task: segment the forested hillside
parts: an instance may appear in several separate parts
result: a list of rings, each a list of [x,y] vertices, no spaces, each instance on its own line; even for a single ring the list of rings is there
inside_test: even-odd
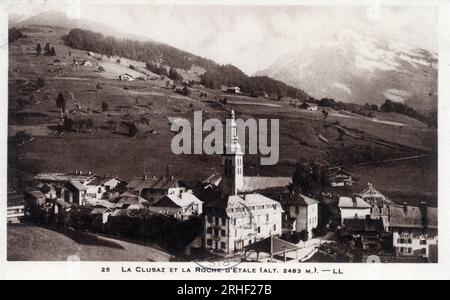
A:
[[[300,89],[289,86],[282,82],[270,78],[266,76],[248,76],[235,66],[231,65],[221,65],[211,60],[194,55],[165,44],[148,41],[144,42],[126,39],[117,39],[87,30],[79,29],[72,29],[64,38],[66,45],[75,48],[94,52],[112,56],[119,56],[150,63],[155,63],[172,68],[188,70],[193,66],[198,66],[203,68],[207,71],[201,76],[201,83],[210,88],[218,89],[223,85],[231,86],[234,85],[239,86],[244,93],[255,96],[265,92],[270,96],[276,98],[287,96],[305,101],[313,99],[306,93]]]

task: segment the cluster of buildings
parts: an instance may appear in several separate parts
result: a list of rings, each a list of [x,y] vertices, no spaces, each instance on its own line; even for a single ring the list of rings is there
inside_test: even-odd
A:
[[[233,110],[227,130],[231,135],[222,158],[222,172],[210,176],[194,189],[189,188],[186,183],[169,175],[168,170],[164,176],[143,176],[126,182],[115,176],[100,176],[87,172],[77,171],[71,174],[59,173],[41,173],[34,177],[35,189],[25,194],[25,202],[20,202],[20,195],[8,197],[8,221],[14,222],[27,214],[27,208],[39,208],[59,214],[69,211],[73,205],[92,208],[92,213],[101,215],[102,224],[108,223],[108,218],[128,211],[145,210],[155,214],[164,215],[180,222],[197,219],[200,225],[197,247],[224,255],[233,255],[250,251],[263,252],[269,249],[270,255],[286,254],[286,252],[272,250],[277,248],[295,251],[296,245],[280,238],[284,233],[301,234],[307,239],[314,237],[314,228],[329,221],[321,220],[320,205],[318,201],[289,188],[292,183],[291,177],[251,177],[244,174],[244,155],[238,142],[237,127]],[[340,197],[338,203],[340,226],[345,236],[361,241],[364,249],[375,247],[380,238],[388,233],[392,238],[392,245],[397,256],[419,256],[425,258],[433,257],[437,248],[437,210],[423,203],[419,206],[397,205],[370,185],[367,189],[353,197]],[[354,180],[352,174],[339,169],[331,173],[331,187],[345,187],[352,186]]]
[[[338,204],[342,226],[346,234],[350,235],[360,240],[365,250],[374,246],[382,234],[387,233],[392,236],[392,246],[397,256],[414,256],[433,260],[437,259],[438,232],[437,221],[437,208],[427,206],[426,202],[422,202],[417,206],[412,206],[405,203],[401,205],[395,203],[374,188],[372,184],[369,184],[367,189],[351,198],[347,197],[341,197]]]
[[[182,221],[202,214],[203,204],[182,182],[169,175],[149,177],[145,175],[141,178],[134,179],[128,183],[114,176],[99,176],[90,172],[76,171],[72,173],[40,173],[33,178],[35,189],[27,192],[22,196],[17,194],[8,198],[8,223],[15,223],[25,216],[50,211],[56,218],[63,217],[74,206],[92,209],[91,213],[101,215],[102,223],[106,225],[109,216],[120,215],[129,211],[145,209]]]

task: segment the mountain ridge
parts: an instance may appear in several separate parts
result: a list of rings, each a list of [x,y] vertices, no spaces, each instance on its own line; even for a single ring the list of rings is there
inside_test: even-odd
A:
[[[332,38],[315,45],[306,45],[296,51],[288,53],[279,58],[268,67],[255,73],[255,75],[265,75],[297,87],[301,86],[306,92],[316,98],[323,98],[330,97],[340,101],[362,104],[382,104],[386,99],[407,104],[423,112],[437,110],[437,68],[438,58],[436,54],[427,50],[414,47],[402,42],[385,40],[362,35],[352,30],[343,30]]]

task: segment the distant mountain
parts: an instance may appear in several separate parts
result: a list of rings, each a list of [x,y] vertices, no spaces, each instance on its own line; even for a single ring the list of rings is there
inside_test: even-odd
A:
[[[100,23],[85,19],[70,18],[66,13],[55,11],[47,11],[34,16],[28,17],[12,14],[9,15],[9,27],[13,26],[19,28],[33,25],[44,26],[51,26],[71,29],[74,28],[80,28],[98,32],[108,36],[112,36],[118,38],[127,38],[139,40],[149,40],[149,38],[135,35],[117,30],[110,26]]]
[[[413,47],[404,43],[377,39],[348,30],[344,30],[329,40],[325,40],[317,45],[306,45],[299,49],[280,58],[265,70],[258,71],[255,75],[265,75],[303,89],[312,96],[318,99],[328,97],[344,102],[379,104],[388,99],[398,102],[402,102],[422,112],[434,111],[437,107],[437,70],[438,58],[436,54],[426,50]]]

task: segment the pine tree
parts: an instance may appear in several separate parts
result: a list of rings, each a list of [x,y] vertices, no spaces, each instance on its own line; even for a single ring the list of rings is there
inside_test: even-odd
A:
[[[66,105],[66,101],[64,96],[62,92],[60,92],[57,97],[56,100],[56,105],[59,109],[60,107],[61,117],[62,117],[64,112],[65,112]]]
[[[51,44],[47,42],[44,48],[44,51],[46,55],[50,55],[51,50],[50,45]]]
[[[38,43],[36,49],[37,56],[39,56],[41,53],[42,49],[40,43]]]
[[[109,108],[108,103],[104,102],[103,101],[101,107],[103,112],[106,112],[108,109]]]

